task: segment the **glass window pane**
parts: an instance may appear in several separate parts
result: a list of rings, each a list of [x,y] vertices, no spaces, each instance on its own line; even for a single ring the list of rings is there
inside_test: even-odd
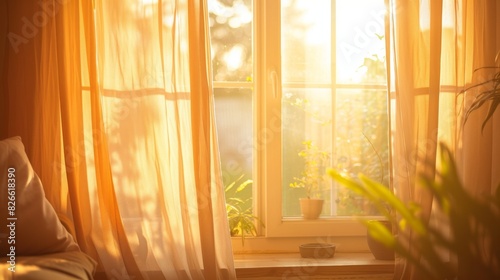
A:
[[[208,3],[212,61],[214,81],[252,81],[253,60],[252,53],[252,0],[209,0]]]
[[[281,28],[282,32],[282,78],[284,82],[313,83],[331,83],[331,8],[332,0],[290,0],[288,1],[282,1],[282,24]]]
[[[226,191],[226,202],[236,207],[238,211],[252,213],[253,184],[247,180],[252,180],[253,142],[252,90],[236,88],[228,89],[214,88],[216,120],[223,182],[226,187],[234,182],[234,187]],[[228,215],[232,214],[228,210]]]
[[[288,217],[300,216],[299,198],[310,196],[325,199],[323,214],[329,216],[331,207],[329,207],[331,195],[330,189],[331,181],[326,177],[325,168],[330,166],[330,157],[332,149],[332,95],[330,89],[283,89],[284,95],[282,107],[283,159],[283,216]],[[308,181],[304,173],[318,175],[317,185],[308,195],[307,188],[294,187],[294,182],[300,184],[304,177]],[[306,165],[306,160],[312,161],[312,165]]]
[[[362,173],[373,179],[388,185],[389,178],[388,171],[388,128],[387,95],[385,90],[350,89],[338,90],[335,100],[335,110],[331,110],[332,106],[331,91],[322,89],[288,90],[283,100],[282,114],[283,128],[283,217],[300,217],[299,198],[308,197],[304,188],[295,188],[290,185],[303,178],[308,166],[305,157],[312,152],[320,152],[327,155],[328,160],[323,162],[322,157],[308,158],[318,163],[319,183],[323,190],[312,195],[325,199],[322,216],[376,215],[375,209],[371,208],[367,201],[342,187],[334,185],[331,189],[332,180],[327,177],[324,181],[325,168],[333,167],[354,176]],[[334,118],[330,117],[334,111]],[[332,127],[334,132],[332,136]]]
[[[355,177],[362,173],[369,177],[386,185],[389,183],[388,164],[389,157],[388,142],[388,129],[387,94],[385,90],[349,89],[337,90],[336,98],[335,131],[334,148],[332,165],[336,168],[345,172]],[[332,206],[335,210],[336,215],[376,215],[375,209],[371,208],[368,202],[339,185],[334,194],[336,203]]]
[[[355,176],[361,173],[388,185],[388,137],[387,94],[385,88],[385,49],[383,33],[384,0],[376,0],[300,1],[282,0],[282,55],[283,91],[282,109],[283,181],[282,186],[283,202],[282,209],[284,217],[301,217],[299,198],[308,196],[305,186],[309,185],[322,186],[321,198],[325,200],[322,213],[322,217],[333,216],[372,215],[377,214],[364,199],[335,184],[330,178],[323,180],[326,167],[334,167]],[[313,181],[308,175],[323,171]],[[331,75],[335,71],[336,81]],[[335,57],[331,57],[332,47]]]
[[[336,65],[337,69],[336,74],[337,83],[370,83],[385,84],[385,55],[384,22],[385,8],[383,0],[336,0]]]

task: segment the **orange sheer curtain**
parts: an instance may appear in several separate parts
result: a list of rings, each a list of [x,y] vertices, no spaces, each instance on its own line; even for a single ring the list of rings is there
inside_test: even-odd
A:
[[[389,10],[388,19],[390,34],[386,40],[391,58],[391,103],[393,143],[393,183],[396,194],[407,202],[414,201],[422,206],[421,213],[424,218],[432,222],[436,214],[432,208],[433,201],[431,195],[418,185],[416,178],[422,172],[432,177],[439,165],[436,156],[438,142],[444,142],[454,151],[460,165],[465,185],[474,192],[491,192],[499,181],[498,172],[500,168],[499,161],[499,113],[486,127],[482,134],[480,128],[485,115],[486,106],[464,125],[462,115],[474,94],[459,95],[460,90],[481,78],[473,75],[474,69],[484,66],[493,66],[496,52],[500,50],[498,41],[499,27],[498,15],[499,9],[497,1],[437,0],[410,1],[404,0],[387,0]],[[397,259],[395,279],[420,279],[414,269],[402,259]],[[412,232],[408,231],[410,237],[408,245],[411,249]],[[419,252],[413,252],[417,257]]]
[[[113,279],[231,279],[235,276],[214,132],[213,98],[208,78],[210,63],[207,33],[206,2],[195,0],[149,1],[127,0],[96,1],[47,0],[43,1],[10,1],[6,4],[8,13],[6,55],[2,64],[4,68],[2,101],[6,101],[7,122],[1,131],[3,136],[21,135],[33,166],[42,179],[47,197],[57,211],[72,217],[76,231],[76,238],[82,250],[99,262],[98,277]]]

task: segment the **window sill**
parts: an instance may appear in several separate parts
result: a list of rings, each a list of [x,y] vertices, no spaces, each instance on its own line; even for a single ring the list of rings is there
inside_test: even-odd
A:
[[[296,253],[276,254],[234,254],[237,279],[253,279],[257,278],[268,279],[373,279],[391,279],[394,271],[394,261],[387,261],[375,260],[370,253],[348,253],[336,252],[333,258],[329,259],[313,259],[301,258],[300,254]]]

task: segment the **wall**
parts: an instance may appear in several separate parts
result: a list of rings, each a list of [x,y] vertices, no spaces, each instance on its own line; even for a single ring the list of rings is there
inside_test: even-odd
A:
[[[5,71],[4,70],[5,55],[7,40],[7,1],[0,1],[0,82],[0,139],[5,138],[7,133],[7,124],[8,122],[7,118],[8,114],[8,102],[6,92],[6,80],[4,76]]]
[[[36,23],[44,18],[40,17],[41,6],[37,0],[9,1],[2,0],[0,6],[0,20],[1,48],[0,65],[2,65],[2,82],[0,88],[0,138],[8,137],[17,135],[22,137],[28,153],[33,149],[32,132],[36,122],[41,116],[35,116],[36,109],[35,98],[37,74],[37,66],[39,62],[39,55],[41,48],[41,28],[37,27]],[[9,108],[19,108],[16,110],[9,110]]]

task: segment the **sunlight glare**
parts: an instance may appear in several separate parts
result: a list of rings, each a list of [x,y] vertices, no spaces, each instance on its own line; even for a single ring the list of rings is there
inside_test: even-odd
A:
[[[370,58],[377,57],[381,58],[385,57],[385,53],[383,36],[385,31],[384,26],[385,7],[383,1],[365,0],[344,0],[342,1],[337,1],[336,12],[336,21],[338,26],[336,31],[337,41],[337,68],[344,71],[337,71],[337,80],[344,82],[361,82],[361,80],[366,74],[367,69],[363,66],[365,58]]]
[[[238,44],[234,46],[225,54],[224,55],[224,62],[225,62],[228,69],[228,70],[232,71],[238,69],[242,66],[243,62],[244,52],[244,48],[245,47],[240,44]]]
[[[155,4],[159,1],[157,0],[140,0],[140,3],[143,5],[150,5]]]
[[[329,39],[329,34],[331,34],[331,19],[332,21],[330,3],[328,3],[327,7],[319,5],[313,5],[307,10],[307,14],[304,15],[304,19],[306,23],[311,23],[306,36],[305,42],[309,45],[319,45],[323,44],[328,43]]]

